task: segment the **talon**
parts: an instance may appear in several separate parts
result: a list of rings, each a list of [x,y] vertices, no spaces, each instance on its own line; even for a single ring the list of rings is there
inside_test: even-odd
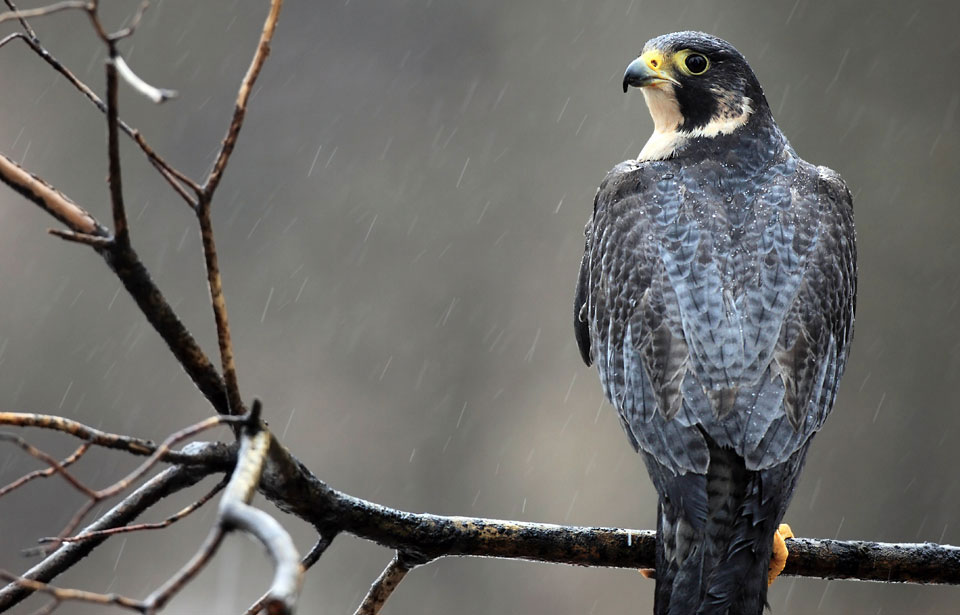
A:
[[[642,568],[637,571],[645,578],[648,579],[656,579],[656,574],[655,569],[651,568]]]
[[[768,571],[768,585],[772,583],[783,570],[785,566],[789,552],[786,545],[785,540],[794,537],[792,530],[788,524],[780,524],[773,537],[773,551],[770,564]]]

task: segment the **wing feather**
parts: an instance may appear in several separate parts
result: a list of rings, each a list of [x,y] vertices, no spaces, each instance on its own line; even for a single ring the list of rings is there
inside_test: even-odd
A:
[[[789,152],[759,174],[757,191],[728,198],[708,192],[695,198],[678,162],[623,163],[608,174],[596,197],[577,284],[574,312],[577,343],[585,362],[596,361],[606,395],[618,410],[632,441],[673,475],[705,472],[709,463],[708,440],[733,449],[746,460],[748,470],[763,470],[789,460],[821,426],[832,405],[852,335],[856,285],[856,261],[851,198],[841,179],[829,169],[809,166]]]

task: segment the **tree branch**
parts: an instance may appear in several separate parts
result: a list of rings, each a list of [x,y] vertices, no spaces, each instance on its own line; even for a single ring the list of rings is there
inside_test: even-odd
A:
[[[51,466],[45,469],[31,472],[14,481],[0,489],[0,498],[25,484],[38,478],[51,476],[57,472],[57,467]],[[65,468],[71,465],[79,459],[89,449],[90,443],[84,443],[79,447],[69,456],[59,462],[60,468]]]
[[[230,414],[240,415],[246,412],[240,395],[227,309],[223,289],[211,217],[211,203],[234,148],[244,121],[248,102],[255,82],[268,55],[282,5],[282,0],[272,0],[270,10],[266,18],[257,48],[241,84],[236,98],[233,116],[215,162],[199,194],[196,209],[200,228],[211,302],[217,329],[222,371],[225,384]]]
[[[195,198],[188,193],[186,187],[198,195],[201,189],[197,183],[173,167],[152,149],[141,134],[119,119],[119,128],[138,145],[151,163],[171,186],[191,207],[195,207]],[[92,90],[44,48],[35,32],[21,14],[20,21],[25,33],[14,33],[3,39],[1,44],[17,38],[24,41],[36,54],[61,75],[103,113],[107,113],[107,106]],[[4,0],[5,4],[16,12],[16,7],[12,0]]]
[[[203,194],[201,200],[210,200],[220,181],[234,149],[240,131],[242,127],[249,99],[255,82],[267,58],[282,6],[284,0],[271,0],[271,7],[264,24],[255,54],[241,83],[236,100],[232,119],[216,160],[202,188]]]
[[[655,532],[648,530],[566,526],[503,520],[410,513],[387,507],[351,496],[331,488],[315,476],[276,442],[271,449],[271,461],[261,482],[261,492],[279,507],[328,532],[344,531],[427,561],[447,556],[473,556],[505,558],[574,565],[631,568],[651,568],[655,562]],[[826,578],[911,583],[960,584],[960,547],[931,544],[891,544],[862,541],[835,541],[796,538],[786,541],[790,552],[783,574]]]
[[[0,154],[0,180],[22,196],[35,203],[74,232],[101,237],[108,237],[108,230],[98,223],[90,214],[42,179],[31,174],[7,156]]]
[[[92,532],[82,533],[75,536],[60,538],[49,537],[39,539],[40,543],[59,542],[76,542],[91,539],[97,537],[148,530],[163,529],[182,519],[201,507],[222,490],[229,480],[224,478],[202,497],[160,522],[135,524]]]
[[[260,402],[255,400],[252,410],[246,418],[248,423],[243,432],[237,463],[220,503],[218,520],[203,546],[186,566],[145,601],[151,611],[161,609],[173,595],[195,576],[214,555],[226,532],[237,529],[247,532],[263,543],[274,562],[275,572],[273,581],[263,603],[270,614],[288,614],[293,612],[302,577],[299,555],[290,536],[277,521],[264,512],[248,505],[259,484],[272,438],[270,432],[260,424]]]
[[[174,466],[150,479],[96,521],[84,529],[85,533],[126,525],[163,498],[195,484],[211,473],[221,471],[210,465]],[[46,583],[74,565],[108,538],[104,536],[85,541],[65,544],[21,576],[28,579]],[[12,582],[0,590],[0,612],[25,599],[34,591]],[[201,455],[206,458],[218,457],[229,465],[230,451],[226,445],[204,443],[187,446],[185,452]]]
[[[58,588],[45,583],[14,575],[4,571],[0,571],[0,577],[28,590],[45,593],[53,597],[56,605],[65,601],[74,601],[111,606],[116,606],[142,613],[147,613],[140,602],[117,594],[101,594],[82,590]]]
[[[399,551],[374,582],[361,604],[356,610],[354,615],[378,615],[382,607],[413,566],[406,562]]]
[[[67,0],[43,7],[34,9],[20,10],[13,10],[9,12],[0,13],[0,23],[10,20],[16,19],[22,22],[27,18],[44,16],[67,10],[75,10],[77,9],[87,11],[90,7],[90,3],[87,1]]]
[[[0,412],[0,425],[40,428],[60,432],[77,438],[93,445],[123,451],[140,456],[152,455],[157,451],[158,445],[151,441],[129,436],[104,432],[73,420],[58,416],[28,413]],[[188,455],[179,451],[167,450],[162,459],[168,463],[204,464],[203,460],[198,460],[196,455]]]

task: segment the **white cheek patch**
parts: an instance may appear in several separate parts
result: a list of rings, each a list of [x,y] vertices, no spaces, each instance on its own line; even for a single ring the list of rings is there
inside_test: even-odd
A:
[[[692,131],[680,131],[679,127],[683,119],[675,93],[673,84],[665,84],[641,89],[654,123],[654,131],[638,156],[638,161],[664,160],[671,157],[680,148],[691,139],[704,137],[709,138],[731,133],[748,121],[753,111],[751,99],[745,96],[735,99],[727,93],[719,91],[711,92],[720,99],[720,112],[705,125]]]

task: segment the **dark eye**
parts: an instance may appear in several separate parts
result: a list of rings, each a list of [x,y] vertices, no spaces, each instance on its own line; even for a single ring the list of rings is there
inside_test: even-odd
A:
[[[700,54],[693,53],[685,58],[685,65],[691,74],[696,75],[702,74],[707,70],[709,63],[706,57]]]

